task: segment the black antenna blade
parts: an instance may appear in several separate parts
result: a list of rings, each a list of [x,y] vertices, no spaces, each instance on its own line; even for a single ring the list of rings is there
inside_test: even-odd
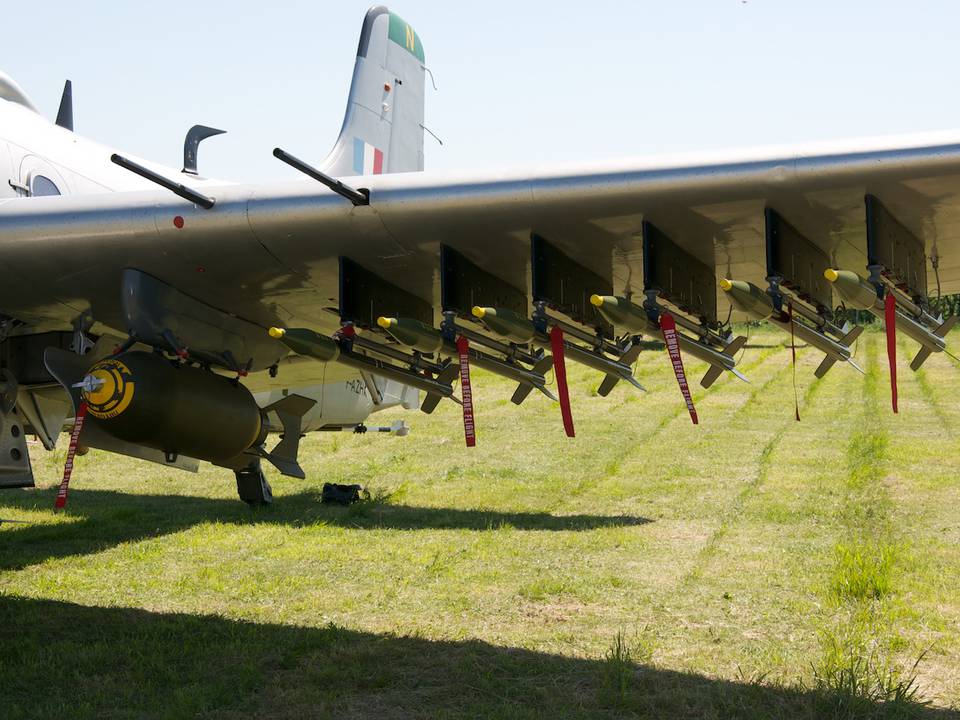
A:
[[[75,130],[74,129],[72,91],[72,81],[68,79],[65,83],[62,95],[56,120],[56,125],[71,131]]]

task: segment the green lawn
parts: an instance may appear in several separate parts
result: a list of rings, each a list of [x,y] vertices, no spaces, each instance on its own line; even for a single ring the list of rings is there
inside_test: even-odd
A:
[[[576,440],[564,438],[558,406],[535,394],[519,410],[509,402],[510,384],[475,370],[478,447],[465,449],[458,406],[444,402],[434,415],[389,412],[375,422],[404,417],[414,426],[409,438],[319,433],[304,442],[305,483],[271,475],[277,502],[270,508],[250,509],[236,499],[232,474],[208,467],[195,476],[94,452],[78,459],[66,515],[51,512],[65,451],[33,454],[39,490],[0,492],[0,518],[27,521],[0,526],[0,717],[427,717],[785,717],[960,717],[960,547],[960,365],[940,354],[914,375],[903,360],[915,350],[908,340],[900,345],[900,416],[891,415],[883,335],[867,331],[856,350],[867,376],[837,365],[822,382],[812,377],[820,353],[803,348],[797,374],[803,422],[794,422],[792,374],[782,336],[753,328],[741,365],[751,384],[727,377],[694,394],[702,425],[692,426],[664,352],[644,352],[636,371],[648,394],[620,385],[607,400],[594,396],[597,373],[570,366]],[[318,495],[324,481],[365,483],[374,499],[350,508],[322,506]],[[706,366],[687,362],[694,383]]]

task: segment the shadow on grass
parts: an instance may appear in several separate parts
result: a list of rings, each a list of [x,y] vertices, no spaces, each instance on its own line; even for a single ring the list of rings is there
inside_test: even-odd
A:
[[[472,641],[450,642],[356,632],[333,626],[312,628],[246,623],[210,616],[153,613],[137,609],[102,608],[0,595],[0,705],[8,717],[134,718],[237,717],[421,717],[602,718],[606,717],[763,718],[880,717],[957,718],[959,714],[914,703],[861,706],[856,714],[836,713],[836,699],[813,691],[754,683],[733,682],[631,664],[615,695],[609,694],[606,660],[577,659]]]
[[[17,525],[0,535],[0,570],[19,569],[45,560],[102,551],[117,544],[170,534],[204,522],[243,524],[275,523],[296,526],[323,524],[361,529],[369,528],[407,530],[440,529],[484,530],[508,527],[526,531],[580,531],[600,528],[640,525],[651,521],[637,516],[561,515],[531,512],[510,512],[420,507],[380,502],[363,502],[347,507],[321,505],[319,494],[310,492],[278,497],[273,506],[251,508],[237,500],[174,495],[143,495],[77,488],[70,493],[68,513],[82,519],[66,523]],[[4,508],[52,510],[56,488],[43,490],[5,491],[0,495],[0,517]]]

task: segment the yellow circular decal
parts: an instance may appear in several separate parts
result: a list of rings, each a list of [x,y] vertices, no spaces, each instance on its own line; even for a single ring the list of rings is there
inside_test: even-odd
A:
[[[89,386],[84,388],[81,393],[87,404],[89,413],[99,419],[106,419],[115,417],[126,410],[133,398],[135,387],[130,370],[124,363],[115,359],[109,358],[96,363],[88,373]]]

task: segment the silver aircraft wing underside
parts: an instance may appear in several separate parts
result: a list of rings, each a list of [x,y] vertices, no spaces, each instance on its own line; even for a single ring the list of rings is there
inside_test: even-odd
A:
[[[938,278],[929,273],[930,294],[960,292],[960,132],[713,157],[634,161],[570,169],[456,177],[427,174],[406,174],[345,178],[344,183],[369,190],[370,204],[357,206],[310,180],[274,185],[234,185],[204,189],[216,202],[208,211],[163,190],[11,200],[0,203],[0,311],[36,328],[66,328],[81,313],[89,313],[101,328],[123,334],[120,300],[121,274],[126,267],[139,269],[214,307],[267,328],[273,325],[297,326],[328,333],[339,326],[339,258],[344,255],[376,275],[431,303],[439,322],[439,247],[451,246],[486,271],[529,294],[531,233],[545,237],[576,262],[612,283],[614,292],[643,291],[641,222],[651,221],[681,248],[725,276],[762,285],[765,278],[764,209],[770,207],[828,254],[835,266],[861,270],[867,265],[864,195],[872,194],[925,245],[927,256],[939,258]],[[728,303],[721,298],[717,307],[725,315]]]

